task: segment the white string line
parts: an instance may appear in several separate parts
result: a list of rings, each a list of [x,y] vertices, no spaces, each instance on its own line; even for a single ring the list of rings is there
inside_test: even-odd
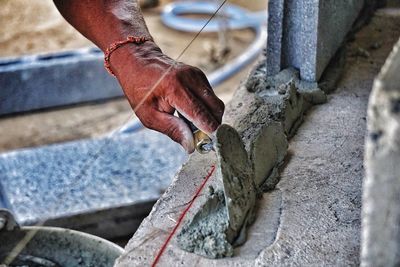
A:
[[[146,94],[143,98],[133,110],[134,114],[146,100],[158,86],[161,82],[172,69],[172,68],[176,66],[177,62],[183,55],[198,37],[204,29],[216,15],[223,6],[228,0],[224,0],[218,7],[214,13],[210,17],[203,26],[186,46],[182,51],[176,58],[175,61],[163,74]],[[8,255],[2,264],[8,265],[14,261],[15,259],[26,246],[29,243],[39,230],[40,229],[34,228],[36,229],[29,230],[22,240],[16,244],[12,250]],[[125,124],[125,123],[131,119],[132,115],[130,115],[128,119],[116,131],[112,132],[103,146],[101,146],[94,156],[88,160],[86,165],[85,163],[80,172],[76,175],[74,179],[81,176],[83,177],[84,171],[87,170],[90,165],[97,160],[103,149],[108,143],[107,141],[121,129]],[[39,227],[44,225],[47,220],[46,219],[38,222],[35,226]],[[57,203],[61,203],[62,197],[66,194],[64,193],[59,196],[60,201]],[[56,206],[55,211],[58,207]]]

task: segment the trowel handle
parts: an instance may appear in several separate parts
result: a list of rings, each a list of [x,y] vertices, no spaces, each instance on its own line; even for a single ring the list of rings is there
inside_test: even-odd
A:
[[[197,131],[199,131],[199,129],[190,121],[186,118],[179,112],[177,112],[179,117],[180,118],[185,121],[186,124],[188,125],[192,132],[193,133]]]
[[[213,150],[213,144],[211,139],[207,134],[200,130],[190,121],[181,114],[182,113],[177,112],[179,117],[183,120],[184,120],[191,130],[193,134],[195,147],[198,152],[202,154],[205,154]]]

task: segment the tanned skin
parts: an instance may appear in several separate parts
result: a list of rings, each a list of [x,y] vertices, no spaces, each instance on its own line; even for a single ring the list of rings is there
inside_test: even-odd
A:
[[[145,126],[165,134],[183,146],[189,154],[195,150],[192,132],[183,120],[173,115],[176,109],[204,132],[211,135],[221,123],[224,108],[224,104],[214,93],[205,75],[200,69],[175,61],[163,53],[153,40],[145,23],[137,0],[53,0],[59,11],[70,24],[104,51],[115,41],[125,40],[128,35],[140,37],[145,36],[152,40],[139,45],[130,43],[119,48],[112,53],[110,60],[111,67],[123,89],[125,94],[137,116]],[[161,77],[169,68],[170,70],[150,95],[146,99],[145,97]]]

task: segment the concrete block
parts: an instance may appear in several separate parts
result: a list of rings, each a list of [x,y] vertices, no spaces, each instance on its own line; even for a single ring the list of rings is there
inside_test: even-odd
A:
[[[370,97],[368,111],[368,134],[366,138],[366,148],[365,159],[366,175],[363,190],[362,241],[361,266],[398,266],[400,262],[400,209],[399,205],[400,197],[400,78],[400,39],[374,82],[374,87]]]
[[[28,56],[18,58],[0,59],[0,115],[72,104],[90,101],[99,100],[122,96],[123,93],[116,79],[114,78],[105,71],[103,65],[103,53],[99,50],[94,48],[84,49],[57,53]]]
[[[91,140],[84,140],[30,149],[17,150],[0,155],[0,191],[6,207],[12,211],[19,223],[26,225],[45,219],[51,219],[47,224],[71,227],[104,236],[130,234],[150,209],[152,205],[164,191],[170,183],[172,177],[186,159],[186,154],[180,146],[172,141],[167,137],[151,130],[142,130],[136,133],[119,135]]]
[[[269,3],[269,10],[267,52],[267,72],[269,76],[275,75],[281,70],[289,67],[293,67],[300,70],[301,79],[309,81],[318,81],[329,62],[343,42],[346,35],[351,29],[353,24],[357,18],[364,5],[364,0],[351,1],[343,0],[338,1],[334,0],[320,0],[316,1],[310,0],[271,0]]]

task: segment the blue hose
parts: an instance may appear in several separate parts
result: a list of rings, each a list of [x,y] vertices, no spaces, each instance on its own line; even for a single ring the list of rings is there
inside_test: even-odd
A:
[[[267,41],[267,30],[266,26],[267,18],[267,11],[251,13],[244,9],[232,4],[225,4],[222,10],[223,14],[228,17],[226,25],[227,29],[232,29],[236,30],[250,28],[254,30],[256,34],[255,40],[243,53],[227,64],[211,73],[207,77],[212,87],[219,85],[224,81],[238,72],[244,67],[254,61],[262,51]],[[168,5],[164,8],[161,17],[162,22],[167,26],[176,30],[188,32],[199,32],[205,24],[208,19],[198,19],[183,17],[184,14],[196,14],[211,15],[216,11],[219,5],[214,2],[189,2],[175,2]],[[131,133],[140,130],[143,126],[137,118],[124,125],[119,131],[119,133]],[[210,21],[208,25],[203,30],[203,32],[217,32],[221,29],[217,18]]]
[[[190,14],[211,15],[218,9],[219,4],[212,2],[192,2],[178,2],[172,3],[166,6],[163,11],[161,17],[162,22],[167,26],[176,30],[188,32],[199,32],[208,20],[198,18],[194,19],[180,16],[186,14]],[[225,4],[221,11],[225,17],[228,17],[227,22],[227,28],[235,30],[238,29],[253,28],[257,28],[261,25],[263,21],[266,21],[266,12],[251,13],[242,8],[232,4]],[[219,19],[215,18],[209,22],[207,26],[201,32],[218,32],[220,29]]]

